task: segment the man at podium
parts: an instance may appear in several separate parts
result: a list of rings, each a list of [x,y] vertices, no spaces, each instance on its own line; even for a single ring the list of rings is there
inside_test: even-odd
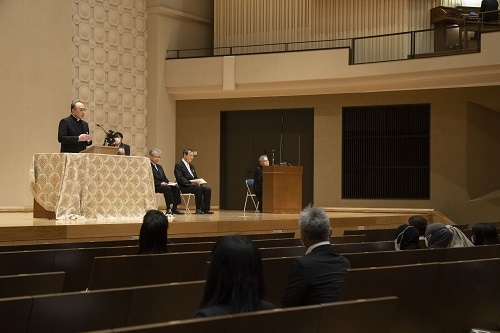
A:
[[[61,144],[60,153],[78,153],[84,150],[88,146],[92,145],[92,138],[89,132],[89,128],[88,123],[83,120],[86,110],[85,106],[79,101],[71,102],[71,115],[60,120],[58,130],[58,140]]]

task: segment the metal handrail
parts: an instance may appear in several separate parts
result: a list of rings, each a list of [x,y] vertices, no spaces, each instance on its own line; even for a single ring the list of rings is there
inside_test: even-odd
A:
[[[350,52],[349,59],[349,63],[353,65],[356,64],[411,59],[422,53],[417,50],[418,44],[417,38],[420,36],[433,36],[426,38],[431,39],[440,31],[462,27],[466,31],[467,27],[477,25],[477,29],[479,36],[481,33],[482,22],[467,22],[465,21],[461,24],[445,28],[425,29],[411,31],[350,38],[288,42],[244,45],[228,46],[212,48],[187,49],[177,50],[167,50],[166,59],[194,58],[239,55],[276,53],[335,49],[348,48]],[[376,40],[389,40],[396,38],[404,39],[407,35],[409,50],[399,50],[404,56],[373,61],[356,60],[362,51],[361,43],[373,43],[369,45],[376,45]],[[472,48],[465,49],[463,45],[459,45],[455,48],[446,51],[456,51],[447,53],[456,55],[459,48],[465,53],[480,52],[479,41],[476,49]],[[436,52],[435,50],[436,55],[448,55],[442,51]]]

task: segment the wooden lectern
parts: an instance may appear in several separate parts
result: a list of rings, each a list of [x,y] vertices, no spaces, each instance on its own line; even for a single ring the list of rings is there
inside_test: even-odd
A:
[[[299,213],[302,209],[302,180],[303,166],[290,166],[274,165],[269,167],[264,166],[262,169],[263,173],[263,213]]]
[[[100,154],[117,155],[118,147],[110,146],[97,146],[93,145],[88,147],[84,150],[80,152],[83,153],[89,153]]]

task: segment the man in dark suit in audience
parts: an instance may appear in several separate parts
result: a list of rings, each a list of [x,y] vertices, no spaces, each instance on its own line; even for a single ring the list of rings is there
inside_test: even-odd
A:
[[[318,207],[308,206],[300,214],[299,221],[302,243],[307,248],[306,255],[295,260],[292,267],[281,303],[283,307],[288,307],[333,302],[339,299],[347,269],[350,268],[350,263],[346,258],[338,254],[333,248],[329,240],[330,236],[330,221],[324,210]]]
[[[172,214],[183,215],[183,213],[177,209],[177,205],[181,203],[179,188],[174,184],[170,183],[161,165],[158,164],[159,159],[161,159],[161,152],[158,148],[154,148],[149,151],[149,157],[151,162],[151,166],[154,180],[155,192],[158,193],[163,193],[165,199],[167,211],[165,212],[168,214]],[[169,208],[173,203],[172,209]]]
[[[211,188],[204,185],[206,182],[197,176],[194,166],[191,163],[194,158],[194,152],[190,149],[183,149],[183,158],[179,162],[175,164],[174,173],[177,182],[180,188],[182,193],[193,193],[195,197],[196,207],[196,214],[213,214],[213,211],[210,211],[211,193]]]
[[[85,106],[79,101],[75,101],[71,103],[71,115],[60,120],[58,128],[58,140],[61,144],[60,151],[62,153],[78,153],[86,149],[86,147],[92,144],[92,138],[89,132],[89,128],[88,123],[83,120],[86,110]]]
[[[494,11],[498,10],[498,1],[496,0],[483,0],[481,3],[480,13],[486,12],[490,12],[488,13],[482,14],[482,21],[485,22],[497,22],[499,17],[499,13]]]

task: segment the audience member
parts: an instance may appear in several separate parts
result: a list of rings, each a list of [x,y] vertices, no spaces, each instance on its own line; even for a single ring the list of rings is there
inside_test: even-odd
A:
[[[203,184],[207,183],[202,178],[198,178],[194,167],[191,163],[194,158],[194,152],[190,149],[183,149],[183,158],[179,162],[175,164],[174,173],[176,180],[180,188],[182,193],[193,193],[195,197],[196,210],[196,214],[213,214],[213,211],[210,211],[211,195],[211,188]]]
[[[275,308],[273,304],[263,300],[264,291],[264,287],[261,258],[260,253],[256,247],[247,237],[235,235],[223,237],[217,241],[213,249],[208,271],[204,294],[201,303],[200,308],[194,315],[194,317],[206,317],[270,309]]]
[[[404,224],[396,229],[395,240],[395,250],[403,250],[418,249],[420,248],[419,244],[419,240],[420,236],[418,229],[412,225]]]
[[[419,240],[420,238],[424,239],[425,232],[427,225],[427,221],[424,217],[417,215],[413,215],[408,220],[408,224],[404,224],[400,226],[396,229],[395,238],[395,249],[397,250],[420,249]]]
[[[120,132],[115,132],[114,134],[115,144],[118,148],[118,155],[123,155],[130,156],[130,146],[127,144],[123,143],[123,134]]]
[[[143,222],[140,230],[139,241],[139,254],[167,253],[167,239],[168,221],[166,216],[160,210],[148,210],[143,218]]]
[[[489,13],[482,14],[482,21],[485,22],[494,22],[498,21],[499,13],[494,11],[498,10],[498,1],[496,0],[482,0],[480,10],[481,13],[487,12]]]
[[[449,225],[445,225],[441,223],[433,223],[427,226],[425,236],[425,241],[428,248],[437,248],[460,247],[466,247],[474,245],[459,229],[453,226]]]
[[[472,228],[472,232],[471,239],[474,245],[484,245],[499,244],[499,237],[498,232],[496,228],[493,224],[489,223],[476,223]]]
[[[92,138],[89,132],[89,126],[83,119],[85,115],[86,109],[81,101],[76,101],[71,103],[70,109],[71,113],[69,116],[60,120],[58,128],[58,140],[61,144],[60,149],[60,153],[78,153],[86,149],[86,147],[92,144]]]
[[[425,235],[426,228],[428,224],[427,220],[423,217],[418,215],[413,215],[415,216],[411,216],[408,221],[408,224],[414,226],[418,231],[420,236],[423,238]]]
[[[265,166],[269,166],[269,160],[267,155],[261,155],[258,160],[260,165],[255,169],[253,179],[254,177],[254,180],[253,189],[259,203],[258,210],[258,212],[262,212],[263,206],[263,202],[262,198],[263,192],[263,180],[262,167]]]
[[[180,191],[176,184],[169,181],[162,167],[158,162],[161,157],[161,152],[158,148],[154,148],[149,151],[149,157],[151,162],[151,166],[154,180],[155,192],[158,193],[163,193],[166,205],[166,214],[175,214],[182,215],[185,214],[178,210],[177,206],[181,203],[180,195]],[[173,205],[171,210],[171,205]]]
[[[335,302],[339,299],[341,290],[343,286],[346,272],[350,265],[349,261],[344,257],[335,252],[330,242],[330,221],[327,215],[323,209],[318,207],[308,206],[300,213],[299,222],[299,226],[303,245],[307,248],[306,255],[295,260],[292,267],[281,303],[284,307],[307,305],[331,302]]]

